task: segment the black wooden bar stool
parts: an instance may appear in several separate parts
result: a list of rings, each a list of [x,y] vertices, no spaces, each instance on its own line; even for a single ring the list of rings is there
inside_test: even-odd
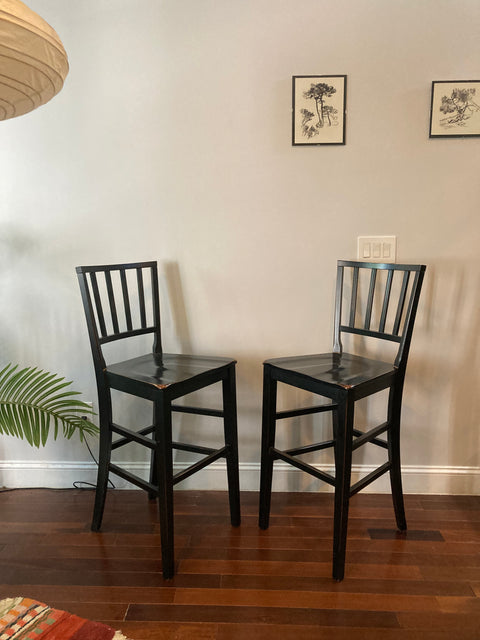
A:
[[[264,362],[264,381],[259,524],[263,530],[269,526],[273,465],[275,460],[281,460],[333,486],[335,494],[333,554],[333,578],[341,581],[344,576],[349,500],[355,494],[383,474],[389,472],[397,525],[400,530],[406,530],[400,466],[400,419],[403,389],[409,349],[425,269],[425,265],[380,264],[338,260],[337,275],[333,353],[271,359]],[[332,411],[333,436],[330,440],[286,450],[275,449],[276,420],[326,411]],[[342,352],[341,333],[348,333],[399,343],[394,364]],[[385,389],[390,389],[386,421],[363,432],[354,427],[354,410],[356,401]],[[371,443],[388,450],[388,461],[351,486],[352,452],[365,443]],[[287,411],[277,411],[277,385],[278,381],[330,399],[331,403]],[[334,448],[335,477],[299,459],[300,455],[329,448]],[[347,285],[346,280],[347,270],[351,276]],[[378,437],[384,433],[387,437],[386,441]],[[363,310],[360,303],[366,299]]]
[[[77,267],[77,271],[90,339],[98,391],[100,434],[99,466],[92,529],[97,532],[101,526],[110,471],[148,492],[151,498],[158,497],[162,550],[162,566],[164,579],[174,575],[174,543],[173,486],[222,457],[226,458],[231,522],[234,527],[240,525],[240,511],[235,378],[235,359],[162,353],[157,264],[153,262],[138,263]],[[172,441],[172,411],[223,418],[225,445],[218,449]],[[117,390],[151,401],[153,405],[153,425],[134,431],[113,423],[111,389]],[[102,348],[105,343],[150,333],[154,335],[153,352],[113,364],[106,364]],[[151,450],[150,481],[145,480],[111,462],[111,451],[131,443],[136,443]],[[177,399],[216,383],[222,384],[223,409],[219,410],[172,404]],[[203,458],[177,474],[173,474],[172,449],[202,454]],[[113,434],[120,436],[113,442]]]

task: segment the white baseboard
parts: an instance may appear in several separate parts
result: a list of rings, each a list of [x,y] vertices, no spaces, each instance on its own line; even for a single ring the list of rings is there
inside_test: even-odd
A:
[[[85,482],[96,483],[96,466],[93,462],[11,461],[0,461],[0,487],[13,488],[40,487],[63,488],[71,488],[74,482]],[[402,473],[404,493],[431,494],[476,495],[480,494],[480,467],[431,466],[425,467],[407,465],[402,467]],[[332,491],[332,487],[315,479],[285,463],[277,462],[275,466],[273,491]],[[217,462],[192,477],[177,485],[176,489],[223,490],[227,489],[225,463]],[[241,489],[245,491],[258,491],[260,470],[260,463],[240,463],[240,479]],[[374,493],[390,493],[389,476],[385,475],[367,487],[364,491]],[[124,468],[144,477],[148,476],[148,465],[144,463],[121,463]],[[373,467],[365,465],[358,465],[353,467],[352,483],[372,471]],[[112,480],[117,488],[135,488],[120,478],[112,475]],[[333,474],[333,467],[321,466],[322,471]],[[186,464],[175,464],[175,472],[185,468]]]

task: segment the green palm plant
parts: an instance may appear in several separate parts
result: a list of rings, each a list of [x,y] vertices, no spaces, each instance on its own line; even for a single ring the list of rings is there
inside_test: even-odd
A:
[[[56,375],[31,366],[19,370],[17,365],[8,364],[0,373],[0,433],[26,440],[30,445],[36,447],[45,446],[52,424],[54,440],[58,437],[60,426],[63,430],[63,436],[69,440],[77,432],[81,441],[88,435],[97,435],[99,430],[95,424],[89,421],[86,417],[95,415],[90,405],[74,397],[81,394],[66,387],[73,384]]]

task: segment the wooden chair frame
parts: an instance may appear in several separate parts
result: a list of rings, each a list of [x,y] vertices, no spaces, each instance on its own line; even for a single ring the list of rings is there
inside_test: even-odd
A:
[[[337,264],[337,276],[333,352],[328,354],[272,359],[264,362],[264,372],[259,527],[268,529],[270,512],[273,468],[275,460],[281,460],[333,486],[335,493],[333,549],[333,576],[337,581],[344,578],[349,498],[389,471],[397,527],[403,531],[407,528],[403,499],[400,458],[400,421],[403,389],[408,356],[425,268],[421,265],[381,264],[340,260]],[[283,451],[275,448],[276,420],[332,411],[333,437],[329,440]],[[394,365],[344,353],[341,340],[342,333],[347,333],[371,337],[399,343]],[[355,401],[385,389],[389,390],[387,420],[363,432],[354,427]],[[352,452],[367,442],[387,450],[388,461],[351,486]],[[277,385],[278,381],[330,399],[331,403],[286,411],[277,411]],[[334,448],[335,477],[298,459],[299,455],[329,448]],[[366,309],[360,320],[357,306],[359,276],[360,270],[370,270],[370,279]],[[403,275],[392,327],[388,331],[386,325],[390,307],[394,274],[399,272]],[[381,270],[387,273],[378,325],[372,325],[374,302],[377,298],[377,275]],[[348,313],[344,314],[344,273],[347,268],[352,270],[352,283]],[[384,433],[388,436],[386,441],[378,437]]]
[[[99,466],[92,529],[98,532],[102,522],[109,471],[147,491],[150,498],[158,498],[162,548],[162,566],[164,578],[171,578],[174,573],[174,543],[173,486],[221,458],[226,458],[231,522],[234,527],[240,525],[240,512],[235,371],[235,361],[227,358],[206,358],[162,353],[157,262],[138,263],[76,267],[77,271],[93,357],[98,394],[100,433]],[[211,416],[223,419],[225,445],[218,449],[187,443],[172,441],[172,416],[174,412]],[[135,431],[113,422],[111,388],[151,401],[153,405],[153,421],[151,425]],[[153,352],[121,363],[107,365],[102,350],[103,344],[144,334],[154,334]],[[151,450],[150,480],[146,480],[111,462],[111,451],[134,442]],[[216,383],[222,383],[223,406],[222,410],[172,404],[178,398]],[[173,474],[172,453],[174,449],[202,454],[203,458],[182,471]],[[147,273],[151,283],[151,309],[148,304],[145,290]],[[131,272],[137,278],[134,292],[130,290],[127,275]],[[120,278],[122,296],[113,283],[113,274]],[[139,310],[136,318],[132,312],[134,305]],[[100,291],[99,278],[105,290]],[[113,434],[119,437],[113,442]]]

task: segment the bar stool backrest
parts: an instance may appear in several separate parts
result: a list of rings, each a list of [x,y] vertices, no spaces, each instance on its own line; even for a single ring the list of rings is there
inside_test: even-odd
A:
[[[141,262],[103,266],[76,267],[76,271],[78,276],[95,367],[97,374],[106,367],[102,349],[103,344],[135,336],[152,333],[154,337],[153,352],[162,355],[159,297],[157,262]]]
[[[394,365],[399,368],[405,368],[425,269],[425,265],[387,264],[340,260],[337,263],[337,277],[333,352],[342,353],[341,334],[347,333],[376,338],[395,342],[399,345]],[[366,288],[366,304],[361,309],[362,293]],[[347,271],[351,277],[347,283]]]

